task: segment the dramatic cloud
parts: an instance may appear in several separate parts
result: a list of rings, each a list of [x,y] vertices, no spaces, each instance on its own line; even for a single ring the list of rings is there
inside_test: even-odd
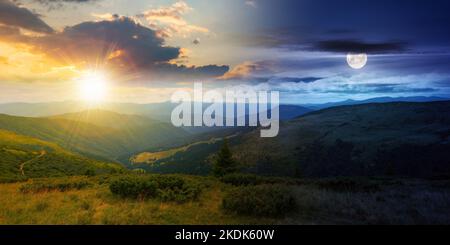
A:
[[[220,79],[225,80],[239,80],[248,78],[252,77],[256,75],[260,75],[267,72],[272,70],[272,65],[274,65],[270,62],[252,62],[248,61],[238,65],[228,72],[221,77],[220,78]]]
[[[120,17],[118,14],[104,13],[91,13],[92,16],[99,20],[107,20],[111,21],[116,19]]]
[[[37,52],[29,52],[33,48],[26,44],[18,42],[9,43],[0,40],[0,47],[2,59],[0,59],[0,81],[30,83],[51,83],[65,81],[70,81],[75,76],[77,71],[71,66],[67,66],[61,65],[58,61],[54,61],[46,58],[44,54]]]
[[[55,34],[37,38],[32,41],[32,44],[45,54],[60,60],[65,60],[70,64],[97,66],[110,68],[114,71],[124,74],[138,74],[150,78],[171,78],[182,76],[185,78],[201,78],[221,76],[228,71],[228,66],[220,66],[210,65],[202,67],[194,67],[180,66],[170,63],[171,61],[179,58],[182,54],[182,48],[166,46],[163,38],[159,37],[154,30],[145,27],[137,23],[132,19],[125,17],[117,17],[110,21],[86,22],[70,27],[65,28],[62,32]]]
[[[4,26],[0,25],[0,35],[2,38],[3,39],[14,37],[17,37],[21,35],[20,29],[16,27],[6,26]]]
[[[354,95],[367,95],[368,97],[375,96],[385,96],[389,94],[397,94],[420,95],[428,94],[440,91],[447,88],[443,85],[437,85],[450,77],[446,75],[427,74],[423,74],[403,76],[382,76],[372,73],[370,74],[362,74],[350,76],[335,76],[321,79],[317,79],[311,82],[296,82],[284,80],[283,78],[274,78],[265,83],[258,85],[285,93],[301,94],[303,99],[307,99],[310,95],[319,96]],[[297,80],[303,80],[301,77]]]
[[[312,83],[321,79],[323,78],[313,77],[274,77],[269,80],[272,82],[277,82],[282,83],[286,82],[291,83]]]
[[[423,49],[440,49],[444,46],[448,47],[450,36],[448,25],[450,18],[448,11],[450,7],[450,2],[446,0],[435,0],[432,5],[425,1],[410,1],[406,4],[401,1],[380,0],[376,1],[363,1],[341,0],[337,1],[319,0],[281,0],[279,1],[258,1],[258,14],[255,22],[259,28],[254,29],[253,35],[259,34],[261,43],[279,47],[292,46],[299,46],[325,40],[362,40],[370,44],[380,44],[377,42],[395,42],[399,40],[407,43],[409,48],[419,51]],[[378,53],[380,47],[370,45],[369,47]],[[389,51],[393,49],[396,51],[396,47],[388,47]],[[337,52],[343,52],[339,47]],[[336,48],[332,44],[333,51]],[[355,48],[358,52],[361,48]],[[268,43],[266,37],[270,38]],[[381,47],[384,53],[385,48]]]
[[[0,24],[1,24],[23,28],[28,30],[40,33],[51,33],[55,31],[52,28],[40,19],[38,15],[25,8],[17,6],[8,0],[0,0]]]
[[[363,53],[382,53],[397,52],[401,52],[406,50],[405,44],[400,42],[395,42],[373,43],[367,43],[359,41],[353,40],[332,40],[328,41],[324,41],[318,42],[313,45],[312,49],[316,49],[321,51],[334,52],[346,53],[350,52]]]
[[[149,26],[156,30],[158,30],[158,34],[163,37],[170,37],[176,34],[187,36],[192,33],[208,33],[209,31],[207,28],[195,25],[190,24],[182,17],[186,14],[193,10],[185,1],[179,1],[170,6],[157,8],[146,11],[138,17],[144,17],[148,22]]]
[[[199,79],[212,78],[221,76],[229,70],[229,67],[225,65],[221,66],[214,65],[200,66],[192,66],[178,65],[165,63],[156,65],[153,74],[149,74],[149,76],[152,76],[157,79],[165,79],[169,80],[174,78],[178,80],[195,79]],[[152,73],[152,71],[149,72]]]
[[[31,1],[36,2],[44,6],[48,7],[49,10],[55,10],[63,8],[65,5],[66,4],[80,4],[93,3],[98,1],[100,0],[33,0]]]
[[[55,3],[59,2],[76,3],[85,3],[99,1],[97,0],[35,0],[33,1],[38,2],[44,4]]]
[[[75,72],[91,69],[104,69],[119,81],[135,82],[156,81],[189,81],[195,79],[208,79],[222,76],[229,71],[229,67],[224,65],[187,66],[182,64],[187,62],[186,49],[166,45],[164,36],[159,35],[159,31],[147,27],[139,23],[133,18],[112,14],[105,14],[96,16],[102,21],[84,22],[76,25],[67,27],[58,33],[41,20],[38,16],[27,9],[20,7],[9,1],[0,0],[0,42],[4,42],[9,51],[10,55],[20,57],[24,55],[31,57],[28,61],[2,59],[3,79],[13,76],[17,80],[23,81],[44,80],[51,74],[58,74],[64,72],[60,79],[66,79]],[[146,12],[146,18],[162,23],[172,23],[171,27],[190,32],[196,30],[196,27],[190,25],[181,17],[191,9],[185,2],[179,1],[169,7],[160,8]],[[41,4],[61,3],[81,3],[93,1],[48,0],[35,0]],[[30,35],[21,30],[25,29],[40,33],[39,35]],[[47,81],[53,81],[58,78],[52,75]],[[197,38],[192,43],[199,44],[201,39]],[[24,72],[19,72],[13,67],[20,67]],[[45,64],[48,69],[38,68]],[[21,76],[15,75],[11,72],[23,74]]]

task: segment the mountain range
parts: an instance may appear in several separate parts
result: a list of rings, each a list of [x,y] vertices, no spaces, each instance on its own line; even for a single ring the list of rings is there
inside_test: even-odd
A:
[[[66,114],[58,116],[38,118],[10,116],[8,115],[0,115],[0,129],[7,130],[15,133],[56,143],[66,149],[94,157],[99,157],[110,160],[114,160],[123,155],[132,152],[154,148],[159,148],[167,146],[172,146],[189,142],[189,133],[182,129],[176,128],[170,124],[164,123],[140,116],[123,115],[113,112],[97,110],[90,110],[77,113]]]
[[[222,128],[211,130],[188,130],[174,127],[170,123],[155,119],[143,114],[126,114],[99,109],[94,109],[42,117],[29,117],[0,114],[0,124],[1,136],[0,146],[2,170],[5,176],[21,177],[20,164],[30,161],[36,169],[27,173],[31,176],[41,176],[45,167],[51,167],[52,175],[77,174],[89,170],[100,171],[111,168],[110,162],[118,163],[129,168],[143,168],[149,171],[173,173],[208,174],[211,156],[220,148],[221,141],[208,142],[208,140],[234,135],[231,141],[235,159],[241,164],[244,171],[267,175],[318,177],[339,176],[384,175],[391,174],[405,176],[428,177],[450,173],[450,101],[422,102],[381,102],[390,98],[378,98],[376,103],[362,102],[355,105],[343,105],[313,111],[301,106],[284,106],[280,108],[283,120],[280,126],[280,135],[275,138],[259,138],[259,128]],[[150,165],[132,163],[130,159],[142,153],[169,152],[174,152]],[[52,165],[48,161],[62,164],[59,168]],[[38,166],[42,160],[44,164],[40,171]],[[21,113],[33,111],[23,109]],[[131,109],[137,105],[128,105]],[[69,166],[78,166],[73,169]],[[413,98],[419,100],[424,98]]]
[[[331,102],[319,104],[303,104],[301,105],[312,110],[318,110],[333,107],[347,105],[369,104],[370,103],[378,103],[401,102],[427,102],[442,101],[446,101],[450,98],[438,97],[434,96],[430,97],[422,96],[412,96],[410,97],[380,97],[372,98],[364,100],[354,100],[350,99],[342,101],[336,102]]]
[[[335,107],[313,112],[281,124],[280,133],[277,138],[260,138],[257,131],[246,134],[234,148],[235,156],[238,161],[246,165],[248,171],[272,175],[293,175],[314,177],[383,175],[392,174],[404,176],[429,177],[450,174],[450,100],[440,102],[414,103],[405,102],[377,103]]]
[[[8,103],[0,104],[0,114],[4,114],[16,116],[33,117],[46,117],[97,109],[129,115],[139,115],[166,122],[170,122],[170,117],[172,110],[178,105],[167,102],[146,104],[124,103],[103,103],[95,106],[76,101],[65,101],[63,102],[25,103]],[[350,105],[372,103],[403,102],[423,102],[442,101],[449,100],[449,98],[437,97],[414,96],[410,97],[379,97],[363,100],[347,100],[336,102],[313,104],[300,104],[292,105],[284,104],[280,105],[280,119],[286,120],[303,115],[311,111],[332,107],[344,105]]]

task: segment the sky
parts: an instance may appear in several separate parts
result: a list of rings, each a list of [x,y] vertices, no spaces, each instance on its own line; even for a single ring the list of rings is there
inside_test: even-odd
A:
[[[107,101],[141,103],[163,102],[169,100],[172,93],[180,89],[192,89],[194,82],[203,82],[205,88],[221,90],[236,86],[249,86],[258,90],[280,90],[281,102],[296,104],[321,103],[353,99],[359,100],[377,97],[433,96],[450,97],[450,2],[443,0],[426,1],[422,0],[361,0],[357,1],[341,0],[151,0],[0,0],[0,103],[15,102],[44,102],[82,99],[84,90],[79,88],[92,81],[92,74],[100,74],[107,83]],[[352,69],[347,62],[347,54],[367,54],[367,64],[361,69]]]

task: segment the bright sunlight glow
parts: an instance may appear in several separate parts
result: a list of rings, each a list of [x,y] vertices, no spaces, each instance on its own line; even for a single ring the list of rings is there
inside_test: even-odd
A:
[[[102,73],[96,72],[89,72],[84,75],[80,81],[80,97],[85,101],[92,103],[97,103],[102,101],[106,98],[108,88],[107,83],[105,77]]]

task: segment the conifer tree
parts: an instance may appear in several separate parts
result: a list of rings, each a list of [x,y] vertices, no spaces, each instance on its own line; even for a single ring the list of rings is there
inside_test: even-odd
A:
[[[213,174],[218,177],[224,176],[224,175],[236,172],[238,171],[238,167],[237,164],[233,159],[232,153],[229,147],[228,141],[226,138],[223,140],[223,144],[221,148],[216,157],[213,168]]]

